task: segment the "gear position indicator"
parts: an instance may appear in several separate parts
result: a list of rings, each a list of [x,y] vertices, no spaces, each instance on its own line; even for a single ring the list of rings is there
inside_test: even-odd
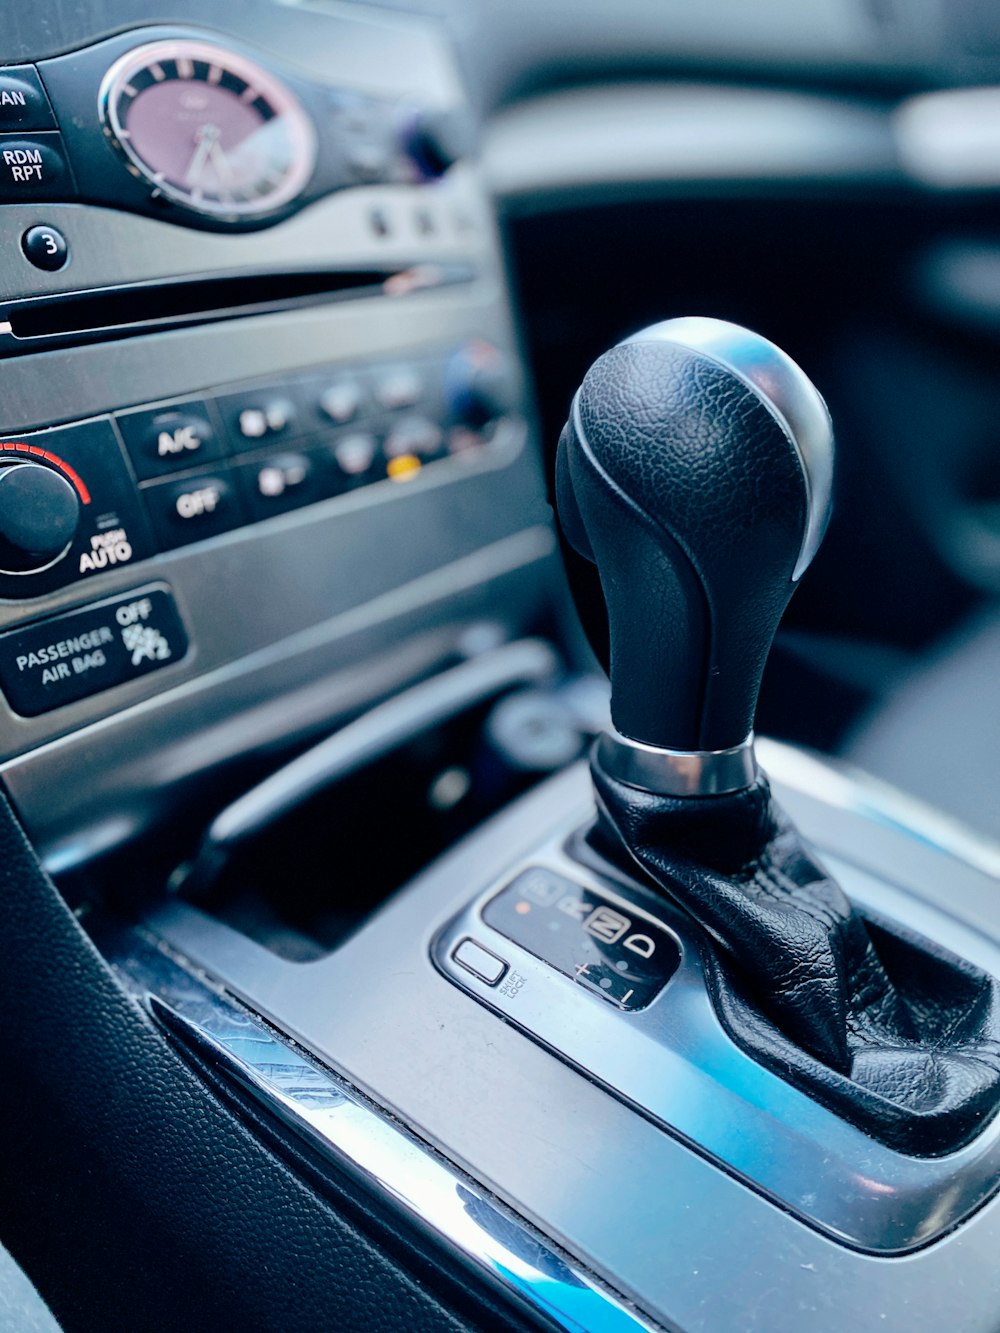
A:
[[[482,917],[488,925],[541,960],[626,1011],[647,1007],[675,972],[682,956],[676,936],[637,912],[629,911],[591,888],[576,883],[540,865],[524,871],[485,906]]]

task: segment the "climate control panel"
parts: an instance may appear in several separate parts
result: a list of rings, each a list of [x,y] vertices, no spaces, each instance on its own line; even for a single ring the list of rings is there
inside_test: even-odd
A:
[[[276,380],[221,387],[208,394],[124,408],[102,417],[0,441],[0,599],[32,598],[125,565],[377,483],[411,483],[426,467],[451,464],[456,468],[490,448],[515,396],[507,354],[483,339],[471,339],[445,352],[379,362],[315,367]]]

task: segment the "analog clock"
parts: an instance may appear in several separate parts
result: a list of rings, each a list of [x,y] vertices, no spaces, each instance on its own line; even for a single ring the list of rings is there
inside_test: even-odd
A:
[[[101,111],[105,132],[126,159],[131,173],[149,182],[155,192],[202,214],[235,221],[274,213],[299,195],[311,177],[317,157],[314,125],[296,98],[276,76],[242,56],[212,44],[189,40],[170,40],[147,44],[124,55],[107,73],[101,87]]]

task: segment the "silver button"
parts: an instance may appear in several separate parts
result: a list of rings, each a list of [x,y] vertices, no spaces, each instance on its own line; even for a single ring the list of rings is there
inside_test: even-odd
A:
[[[496,985],[507,971],[507,964],[475,941],[466,937],[457,945],[452,954],[453,960],[491,986]]]

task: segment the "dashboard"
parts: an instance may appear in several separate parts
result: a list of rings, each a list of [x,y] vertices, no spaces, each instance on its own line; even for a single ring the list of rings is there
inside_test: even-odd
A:
[[[595,574],[559,543],[550,506],[555,444],[581,374],[602,348],[665,314],[703,312],[763,329],[810,368],[831,404],[840,448],[831,536],[783,623],[761,695],[762,756],[783,802],[867,911],[900,916],[988,971],[999,972],[995,893],[1000,861],[986,718],[998,716],[992,678],[961,690],[976,746],[921,766],[870,740],[911,679],[993,611],[1000,580],[1000,482],[996,458],[1000,26],[987,5],[864,0],[766,4],[552,3],[173,0],[151,19],[142,0],[53,1],[0,17],[0,764],[6,933],[3,950],[7,1143],[20,1145],[0,1233],[64,1328],[151,1327],[682,1330],[997,1327],[997,1127],[947,1161],[894,1152],[748,1065],[694,995],[706,972],[682,916],[579,849],[593,803],[582,758],[607,720],[607,685],[570,607],[601,602]],[[601,912],[617,961],[597,987],[578,984],[577,939],[539,937],[536,908],[551,928]],[[787,744],[863,760],[954,820]],[[684,1064],[697,1048],[725,1089]]]
[[[537,611],[535,568],[552,554],[542,506],[531,502],[537,475],[494,223],[468,153],[473,126],[442,45],[424,30],[395,32],[364,16],[329,21],[291,10],[266,53],[173,29],[143,28],[10,72],[19,128],[7,128],[8,223],[22,238],[4,273],[6,357],[4,476],[11,511],[30,505],[37,531],[8,537],[3,579],[4,768],[39,839],[65,864],[69,848],[89,847],[109,808],[123,829],[169,813],[169,755],[230,718],[309,691],[309,682],[355,660],[358,634],[390,651],[401,610],[433,638],[410,669],[416,676],[447,660],[490,579],[522,585],[515,625]],[[197,764],[203,776],[239,757],[249,740],[290,743],[286,720],[234,743],[236,728]],[[361,701],[302,699],[298,743]],[[329,24],[333,51],[303,70],[302,37]],[[57,763],[67,803],[57,802],[37,763]],[[122,787],[116,797],[92,781],[96,746],[109,748],[97,769]],[[38,268],[28,253],[39,228],[44,234]],[[185,162],[177,148],[209,127]],[[137,768],[111,779],[125,751]],[[499,482],[508,503],[492,503]]]

